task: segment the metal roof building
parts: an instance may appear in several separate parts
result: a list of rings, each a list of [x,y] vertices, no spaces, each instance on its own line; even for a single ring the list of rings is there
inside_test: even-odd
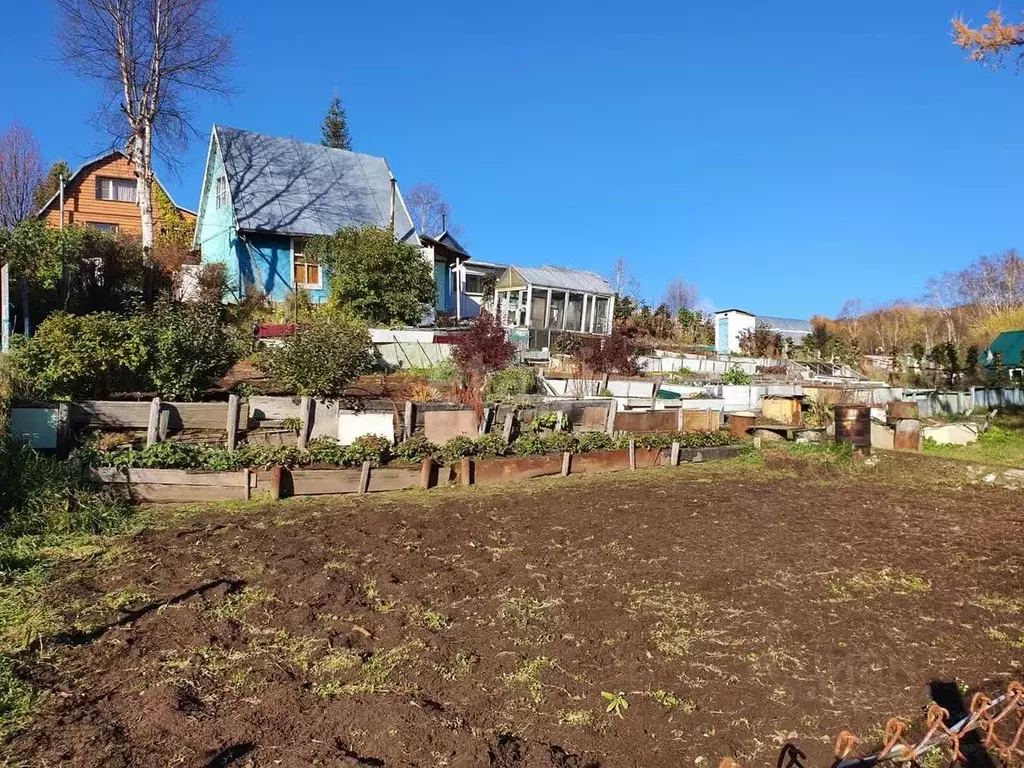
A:
[[[594,272],[549,266],[533,267],[509,266],[498,279],[495,288],[497,315],[505,326],[522,328],[607,334],[611,332],[614,307],[614,297],[610,282]]]
[[[264,232],[293,236],[332,235],[342,228],[372,226],[393,230],[400,241],[420,245],[414,226],[387,161],[383,158],[255,132],[215,125],[214,140],[219,147],[237,227],[241,231]]]

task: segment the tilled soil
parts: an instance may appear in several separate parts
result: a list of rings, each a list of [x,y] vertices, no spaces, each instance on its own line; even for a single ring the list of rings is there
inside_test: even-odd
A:
[[[738,464],[728,468],[692,467],[525,484],[502,490],[464,489],[161,515],[162,525],[125,540],[122,557],[69,569],[58,590],[69,626],[50,658],[36,666],[37,684],[51,689],[33,725],[8,746],[11,757],[36,766],[496,766],[500,768],[712,765],[727,754],[746,766],[773,764],[781,744],[793,741],[815,765],[830,762],[830,740],[843,726],[870,740],[890,715],[919,721],[933,680],[990,691],[1020,677],[1024,652],[1024,564],[1017,494],[1006,489],[899,484],[867,469],[830,476],[801,463],[772,471]],[[604,692],[621,695],[629,707],[610,713]]]

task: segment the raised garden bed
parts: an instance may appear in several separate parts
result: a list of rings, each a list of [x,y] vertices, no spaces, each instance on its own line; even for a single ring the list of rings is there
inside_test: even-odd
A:
[[[673,453],[678,453],[678,462],[723,460],[740,454],[741,446],[720,446],[696,449],[634,448],[583,453],[489,459],[464,459],[453,467],[440,466],[428,458],[419,466],[373,467],[368,461],[360,468],[294,468],[277,467],[256,471],[247,469],[225,472],[194,470],[102,467],[88,470],[92,478],[99,483],[124,488],[133,501],[182,503],[249,499],[256,495],[273,497],[371,493],[416,488],[429,488],[454,482],[464,485],[490,485],[558,474],[590,474],[673,465]]]

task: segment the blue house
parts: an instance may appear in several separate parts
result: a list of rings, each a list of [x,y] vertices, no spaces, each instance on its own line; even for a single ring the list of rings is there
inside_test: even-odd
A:
[[[452,248],[424,249],[386,159],[222,126],[214,126],[208,151],[194,242],[204,264],[223,263],[227,268],[231,298],[237,302],[254,290],[280,302],[297,287],[307,290],[316,303],[327,299],[327,277],[316,260],[304,253],[305,237],[330,235],[345,227],[375,226],[393,231],[397,240],[422,249],[426,260],[434,263],[434,275],[448,280]],[[449,301],[448,282],[439,285],[438,308],[446,310]]]

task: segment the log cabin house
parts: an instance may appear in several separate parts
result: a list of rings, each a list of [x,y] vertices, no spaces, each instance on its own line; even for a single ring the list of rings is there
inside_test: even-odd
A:
[[[120,234],[141,235],[141,214],[137,201],[137,183],[133,168],[126,154],[119,150],[114,150],[83,163],[64,183],[63,219],[61,215],[61,195],[58,190],[36,215],[51,227],[80,225]],[[194,222],[196,216],[195,212],[177,205],[160,182],[155,180],[160,187],[186,220]],[[158,233],[160,226],[158,206],[154,203],[154,226]]]

